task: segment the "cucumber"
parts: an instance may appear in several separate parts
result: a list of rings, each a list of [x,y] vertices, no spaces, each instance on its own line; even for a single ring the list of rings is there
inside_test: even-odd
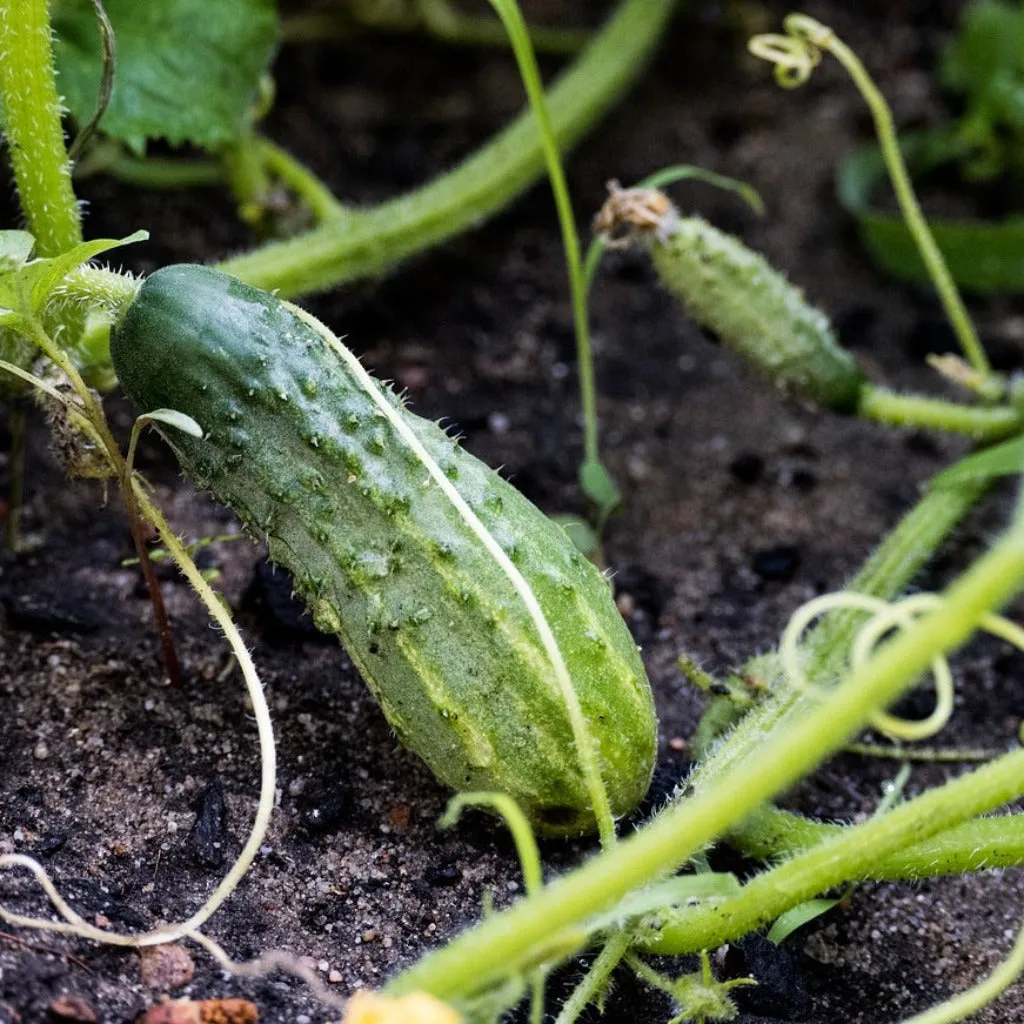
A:
[[[867,379],[851,354],[840,345],[827,316],[807,301],[801,290],[740,240],[717,229],[700,217],[682,217],[663,192],[645,188],[622,189],[612,182],[610,195],[594,224],[614,247],[638,240],[647,246],[660,280],[698,324],[713,331],[719,340],[785,393],[839,413],[855,413]]]
[[[836,412],[854,413],[866,378],[849,352],[840,346],[826,315],[806,301],[802,293],[760,255],[699,217],[680,218],[665,239],[654,239],[650,250],[658,273],[665,286],[683,302],[689,314],[700,324],[713,330],[724,344],[738,352],[755,369],[784,392]]]
[[[149,276],[111,331],[111,359],[124,391],[139,411],[170,407],[194,418],[206,433],[202,439],[164,431],[187,477],[235,512],[253,536],[266,540],[271,560],[288,568],[319,629],[338,635],[401,741],[425,761],[439,779],[456,790],[497,790],[511,795],[545,834],[579,834],[596,824],[565,705],[538,631],[512,581],[457,507],[460,496],[529,584],[557,641],[588,726],[614,815],[634,809],[649,787],[656,748],[656,725],[650,688],[636,646],[613,602],[608,580],[575,549],[568,535],[490,468],[463,450],[434,423],[412,415],[389,387],[373,379],[320,323],[273,296],[203,266],[175,265]]]

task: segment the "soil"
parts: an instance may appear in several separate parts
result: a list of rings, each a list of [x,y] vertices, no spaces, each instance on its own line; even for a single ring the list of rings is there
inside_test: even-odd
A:
[[[164,589],[187,682],[167,687],[149,606],[135,569],[123,513],[95,484],[65,482],[52,461],[42,420],[32,422],[24,528],[38,547],[0,567],[0,848],[38,855],[78,911],[128,930],[184,919],[211,890],[247,835],[259,782],[255,732],[223,642],[183,583],[164,570]],[[605,553],[656,690],[662,742],[656,797],[687,771],[687,742],[704,705],[673,665],[684,648],[717,673],[770,646],[795,606],[842,583],[919,493],[922,481],[965,450],[964,443],[827,415],[785,400],[701,335],[657,285],[641,255],[610,257],[593,297],[603,448],[627,500],[607,529]],[[208,931],[239,959],[278,947],[306,957],[339,993],[374,985],[478,919],[486,892],[503,908],[521,892],[514,850],[499,825],[471,814],[450,832],[435,827],[448,795],[394,737],[342,650],[290,605],[287,579],[262,565],[260,549],[239,541],[206,552],[254,650],[276,721],[280,770],[278,807],[260,858]],[[785,4],[690,4],[638,87],[571,158],[569,179],[581,221],[600,206],[607,178],[633,181],[667,164],[687,161],[748,180],[763,194],[768,213],[759,220],[732,197],[695,184],[677,188],[678,201],[762,250],[829,313],[871,377],[893,386],[942,391],[922,355],[951,346],[934,299],[873,272],[831,194],[835,160],[870,131],[860,99],[828,62],[802,91],[783,93],[743,51],[744,32],[777,25]],[[386,278],[309,301],[377,373],[406,387],[419,414],[452,419],[475,454],[497,466],[549,513],[584,511],[574,478],[582,444],[563,258],[547,186],[539,186],[484,228],[410,262]],[[278,60],[279,97],[267,129],[349,201],[368,204],[432,177],[489,136],[517,110],[522,92],[509,58],[402,37],[289,47]],[[1004,957],[1018,923],[1024,880],[1017,870],[905,886],[862,885],[849,904],[790,938],[783,953],[754,940],[715,955],[725,970],[754,972],[762,985],[743,992],[741,1021],[895,1021],[977,981]],[[161,994],[143,983],[137,954],[25,931],[0,934],[0,1021],[42,1021],[56,996],[80,995],[105,1022],[128,1022]],[[216,259],[254,243],[218,190],[150,195],[95,178],[82,184],[90,236],[119,236],[144,225],[153,239],[117,256],[142,273],[172,261]],[[927,72],[961,5],[882,1],[807,5],[860,51],[907,126],[942,115]],[[941,743],[999,748],[1013,743],[1021,720],[1021,658],[981,643],[961,658],[959,710]],[[194,978],[174,996],[252,998],[265,1021],[311,1022],[336,1018],[292,978],[230,979],[198,952]],[[789,796],[791,806],[834,819],[869,814],[895,764],[840,756]],[[168,451],[149,435],[138,456],[175,528],[188,538],[234,532],[232,516],[180,482]],[[1007,493],[988,501],[957,532],[921,585],[939,587],[981,551],[1007,515]],[[1022,311],[1006,299],[971,304],[1002,369],[1021,366]],[[672,1015],[663,1000],[623,977],[606,1019],[659,1022]],[[536,0],[526,11],[551,22],[595,24],[610,4]],[[39,913],[43,902],[22,877],[1,877],[0,900]],[[583,842],[545,846],[549,871],[566,869],[593,848]],[[1024,1020],[1024,994],[1012,992],[977,1021]],[[913,794],[960,769],[916,767],[907,791]],[[107,408],[123,435],[133,414],[114,396]],[[552,988],[571,985],[575,964]]]

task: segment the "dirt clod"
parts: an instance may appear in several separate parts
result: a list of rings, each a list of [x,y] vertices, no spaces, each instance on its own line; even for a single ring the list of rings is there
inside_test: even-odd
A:
[[[182,945],[174,943],[139,948],[140,976],[143,984],[148,988],[163,991],[170,991],[188,983],[194,976],[195,966],[191,956]]]

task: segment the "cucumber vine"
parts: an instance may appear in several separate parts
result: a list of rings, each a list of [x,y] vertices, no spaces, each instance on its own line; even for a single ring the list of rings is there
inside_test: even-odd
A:
[[[512,834],[523,871],[525,896],[394,975],[380,991],[341,999],[294,956],[273,952],[241,965],[201,930],[251,867],[273,813],[277,774],[273,730],[255,665],[227,610],[161,512],[133,463],[140,432],[151,424],[171,438],[185,468],[203,465],[186,452],[214,452],[231,432],[171,404],[142,409],[122,456],[93,385],[111,385],[110,325],[116,342],[148,286],[91,260],[142,236],[85,242],[63,135],[47,0],[20,0],[0,10],[0,105],[26,231],[0,232],[0,358],[15,445],[11,465],[17,489],[24,401],[35,394],[66,441],[70,470],[119,486],[145,568],[138,524],[147,521],[230,642],[256,721],[262,759],[258,808],[249,838],[223,881],[189,919],[135,936],[104,931],[72,910],[43,866],[25,854],[0,854],[0,869],[29,871],[59,914],[59,921],[0,909],[4,922],[130,948],[190,938],[233,973],[257,975],[282,968],[304,978],[326,1004],[346,1009],[346,1020],[492,1021],[528,995],[532,1024],[544,1019],[549,971],[584,949],[597,950],[588,972],[557,1010],[557,1024],[571,1024],[603,996],[620,965],[674,998],[680,1020],[728,1020],[736,1011],[730,992],[753,979],[715,980],[708,951],[776,921],[776,939],[833,905],[821,895],[863,880],[908,880],[1024,864],[1024,815],[984,816],[1024,796],[1024,750],[1014,749],[902,803],[890,798],[863,824],[813,822],[772,803],[839,750],[849,749],[869,726],[901,742],[886,752],[909,759],[948,721],[955,700],[950,658],[980,630],[1024,650],[1024,630],[999,613],[1024,587],[1024,497],[1003,535],[943,593],[902,596],[916,574],[997,476],[1020,472],[1024,419],[1018,385],[995,374],[932,239],[901,162],[888,107],[858,58],[830,29],[802,15],[788,17],[785,36],[758,36],[750,49],[775,63],[777,80],[788,87],[803,83],[826,51],[843,63],[870,106],[907,223],[917,240],[967,361],[938,361],[937,369],[973,389],[973,404],[895,393],[871,381],[839,343],[828,319],[762,257],[700,219],[683,216],[659,188],[695,174],[751,197],[749,188],[708,172],[671,168],[636,187],[613,186],[589,254],[582,256],[559,152],[579,139],[631,82],[674,11],[669,0],[624,0],[560,80],[544,93],[532,46],[574,53],[582,37],[558,32],[532,36],[514,0],[492,0],[497,19],[463,16],[445,0],[412,0],[390,15],[374,2],[354,4],[344,25],[425,28],[436,37],[475,45],[511,41],[531,109],[455,169],[409,194],[365,210],[338,198],[297,159],[260,134],[259,121],[273,95],[264,78],[274,40],[270,0],[233,0],[228,7],[253,14],[251,52],[219,117],[198,128],[182,113],[161,134],[208,149],[201,162],[145,155],[145,142],[158,133],[131,117],[116,89],[130,78],[135,9],[120,0],[107,4],[115,35],[123,25],[128,75],[117,78],[98,137],[84,144],[79,173],[103,171],[157,187],[229,180],[244,217],[261,220],[270,183],[282,184],[303,203],[314,226],[222,262],[216,285],[308,332],[372,404],[372,425],[386,424],[402,444],[373,452],[436,491],[527,613],[534,646],[524,656],[564,711],[601,849],[579,866],[547,882],[526,809],[505,791],[456,795],[442,824],[451,826],[468,805],[500,814]],[[754,658],[722,684],[684,656],[683,671],[714,698],[698,733],[700,760],[666,806],[627,838],[617,838],[608,778],[572,671],[585,640],[604,642],[594,630],[558,637],[539,593],[543,579],[519,567],[522,554],[458,487],[433,438],[319,321],[285,300],[378,273],[496,212],[547,170],[566,252],[585,422],[581,483],[604,519],[621,496],[600,460],[586,298],[605,246],[643,245],[667,289],[767,381],[831,412],[967,435],[987,448],[938,476],[845,588],[796,610],[776,650]],[[956,1021],[991,1002],[1024,971],[1024,928],[1004,964],[974,988],[912,1018],[907,1024]],[[58,59],[79,121],[100,56],[71,53],[58,25]],[[905,721],[886,710],[932,671],[937,707],[924,721]],[[747,880],[708,869],[707,851],[721,841],[767,865]],[[699,954],[699,971],[673,978],[644,960],[645,956]],[[304,435],[308,491],[323,491],[321,435]],[[291,22],[293,38],[337,28],[316,18]],[[418,680],[436,696],[450,680],[429,677]],[[179,268],[192,281],[213,273],[202,268]],[[90,4],[62,10],[61,18],[79,18]],[[397,520],[409,510],[399,500],[386,511]],[[360,469],[353,460],[345,485],[357,483]],[[303,378],[311,400],[320,382]],[[16,542],[16,509],[7,522]],[[453,553],[435,549],[438,565]]]

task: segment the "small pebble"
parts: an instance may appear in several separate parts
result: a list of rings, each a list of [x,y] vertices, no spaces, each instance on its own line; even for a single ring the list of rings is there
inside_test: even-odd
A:
[[[56,1021],[78,1024],[95,1024],[98,1019],[96,1013],[88,1003],[80,997],[68,995],[64,995],[53,1000],[49,1007],[49,1016]]]
[[[47,745],[44,741],[40,741],[35,745],[33,752],[34,757],[38,760],[46,760],[49,755],[49,749]]]

